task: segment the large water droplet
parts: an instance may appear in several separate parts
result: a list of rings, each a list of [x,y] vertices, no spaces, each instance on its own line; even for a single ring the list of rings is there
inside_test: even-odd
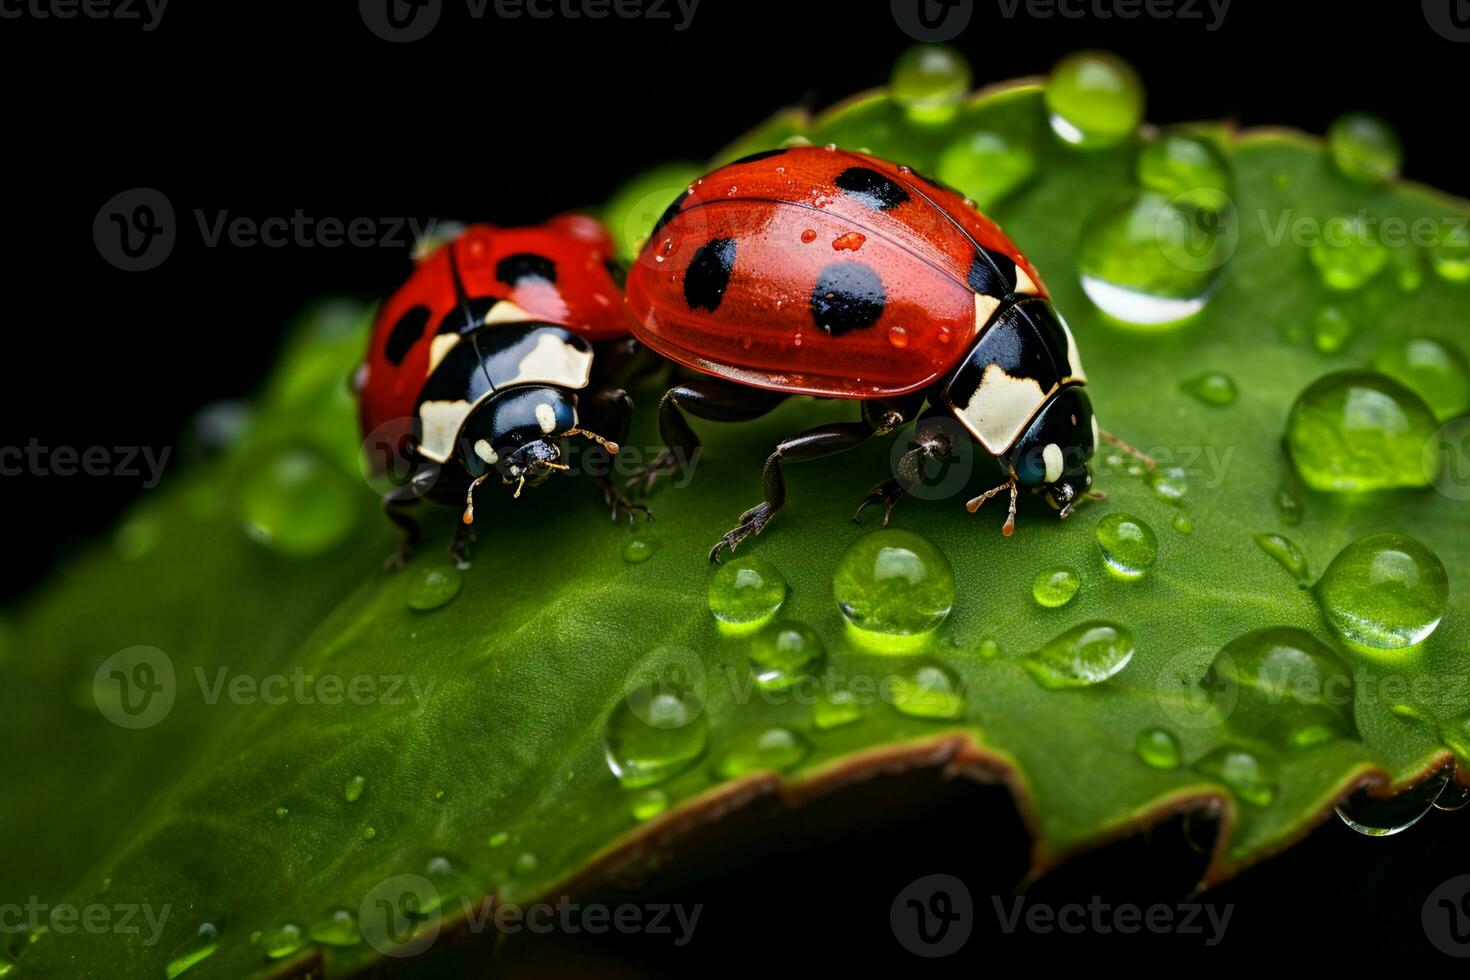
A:
[[[1050,690],[1059,690],[1089,686],[1103,682],[1116,675],[1126,667],[1134,653],[1134,639],[1127,627],[1101,620],[1094,620],[1081,623],[1062,633],[1028,655],[1021,663],[1040,685]]]
[[[913,532],[886,528],[867,535],[854,542],[839,559],[833,578],[834,596],[854,641],[867,649],[883,652],[905,652],[923,648],[953,607],[956,586],[953,570],[946,556],[932,542]]]
[[[308,937],[312,942],[322,945],[343,948],[354,946],[361,941],[361,934],[356,917],[348,908],[336,908],[308,926]]]
[[[1448,766],[1430,776],[1427,780],[1386,798],[1372,796],[1365,790],[1361,790],[1335,808],[1337,814],[1347,826],[1364,835],[1378,837],[1394,835],[1414,825],[1435,807],[1435,802],[1448,784],[1454,767]]]
[[[978,208],[988,210],[1030,180],[1039,168],[1036,153],[1028,143],[1004,134],[987,130],[977,130],[960,136],[946,146],[939,156],[936,172],[937,177],[975,201]]]
[[[957,719],[964,715],[965,699],[962,680],[949,668],[936,660],[922,658],[911,665],[906,671],[891,678],[889,691],[891,702],[899,712],[910,717],[941,720]]]
[[[241,491],[242,516],[249,534],[278,553],[294,556],[310,556],[327,552],[346,540],[357,522],[359,510],[352,483],[327,460],[314,450],[297,448],[284,451],[252,468]]]
[[[463,573],[455,566],[430,566],[416,570],[409,579],[405,591],[406,602],[409,608],[418,611],[431,611],[445,606],[459,594],[463,583]]]
[[[1296,544],[1284,536],[1270,533],[1254,534],[1253,539],[1262,550],[1276,561],[1300,582],[1305,582],[1309,577],[1309,568],[1306,556]]]
[[[1222,407],[1232,404],[1238,395],[1235,383],[1229,376],[1219,372],[1211,372],[1188,379],[1180,385],[1183,390],[1205,404]]]
[[[747,555],[725,562],[715,573],[708,588],[708,606],[723,631],[739,633],[749,632],[770,621],[782,606],[788,593],[788,585],[781,573],[771,562],[757,556]]]
[[[1142,84],[1132,67],[1114,55],[1095,51],[1082,51],[1066,57],[1054,67],[1046,83],[1044,96],[1052,129],[1066,143],[1088,148],[1114,145],[1132,136],[1143,116],[1144,92]]]
[[[1333,217],[1325,222],[1320,235],[1310,248],[1309,255],[1324,285],[1337,290],[1356,290],[1367,284],[1385,267],[1390,256],[1367,217],[1360,214]]]
[[[1274,801],[1277,791],[1275,762],[1241,747],[1228,745],[1219,747],[1197,761],[1193,767],[1197,772],[1220,781],[1245,803],[1264,808]]]
[[[693,693],[672,685],[656,682],[635,687],[614,709],[608,727],[606,755],[610,768],[625,787],[641,787],[662,781],[691,766],[704,753],[707,737],[707,724],[702,703]]]
[[[811,745],[799,734],[788,728],[774,727],[760,731],[745,733],[735,738],[718,763],[717,772],[723,779],[737,778],[754,772],[770,770],[780,772],[798,765],[811,752]]]
[[[165,967],[165,976],[170,980],[183,975],[205,960],[215,954],[219,947],[222,928],[215,923],[205,922],[198,927],[197,932],[174,949]]]
[[[1065,605],[1073,599],[1079,590],[1081,582],[1080,577],[1074,569],[1066,566],[1052,566],[1039,572],[1033,581],[1032,594],[1037,603],[1046,608],[1057,608]]]
[[[1182,764],[1182,754],[1178,739],[1172,732],[1162,728],[1151,728],[1139,732],[1135,740],[1135,749],[1139,759],[1152,768],[1165,769],[1176,769]]]
[[[1113,573],[1125,579],[1135,579],[1143,577],[1155,563],[1158,555],[1158,540],[1152,528],[1141,519],[1127,513],[1118,512],[1107,515],[1098,522],[1094,533],[1106,564]]]
[[[908,110],[910,117],[918,121],[941,121],[952,117],[969,89],[971,80],[970,68],[964,56],[951,47],[941,44],[924,44],[911,47],[902,53],[896,61],[890,76],[889,93],[893,101]]]
[[[1220,718],[1242,737],[1262,740],[1279,747],[1299,749],[1354,735],[1352,669],[1333,651],[1304,630],[1287,627],[1270,627],[1246,633],[1227,644],[1214,658],[1201,684],[1210,696]]]
[[[1175,133],[1164,135],[1144,145],[1139,154],[1136,166],[1137,180],[1144,188],[1160,192],[1170,198],[1199,191],[1230,192],[1232,182],[1229,165],[1218,149],[1208,141],[1197,137]]]
[[[1352,112],[1337,117],[1330,125],[1327,132],[1328,150],[1333,161],[1343,174],[1360,182],[1378,184],[1397,177],[1403,162],[1403,149],[1396,132],[1384,119],[1370,113]]]
[[[754,669],[757,686],[765,690],[786,690],[801,680],[825,656],[825,646],[816,631],[806,624],[784,619],[774,623],[758,632],[750,642],[749,656]]]
[[[305,947],[308,940],[305,930],[293,923],[286,923],[265,931],[258,942],[266,958],[273,960],[289,956]]]
[[[1417,337],[1387,345],[1378,351],[1373,361],[1373,369],[1392,378],[1419,396],[1441,423],[1464,414],[1470,409],[1470,364],[1463,353],[1450,342],[1433,338]]]
[[[1437,427],[1433,416],[1420,399],[1397,382],[1380,374],[1346,370],[1327,375],[1310,385],[1297,399],[1288,418],[1287,441],[1294,467],[1304,483],[1313,490],[1341,493],[1427,486],[1430,482],[1424,463],[1424,448]]]
[[[1412,537],[1395,533],[1382,533],[1364,537],[1347,546],[1334,558],[1313,590],[1329,622],[1344,639],[1358,648],[1380,650],[1407,648],[1422,642],[1435,630],[1447,610],[1449,589],[1445,568],[1435,554]]]

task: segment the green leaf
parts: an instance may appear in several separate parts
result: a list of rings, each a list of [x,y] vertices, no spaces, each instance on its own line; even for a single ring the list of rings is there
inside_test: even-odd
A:
[[[825,462],[788,467],[791,505],[742,550],[772,563],[790,584],[781,619],[805,624],[825,649],[810,684],[756,686],[747,636],[721,632],[707,606],[708,548],[759,495],[761,460],[780,436],[853,413],[853,405],[796,399],[754,425],[698,425],[707,447],[688,486],[668,486],[650,498],[658,521],[632,530],[611,523],[591,481],[563,479],[488,507],[477,560],[454,595],[442,550],[455,514],[433,520],[423,553],[396,575],[378,571],[393,539],[360,481],[351,518],[321,555],[287,555],[248,538],[241,526],[252,478],[285,451],[321,454],[315,479],[356,481],[354,420],[340,383],[360,352],[361,334],[324,327],[304,332],[269,389],[253,431],[223,459],[198,465],[128,519],[155,522],[157,544],[137,558],[102,545],[24,607],[1,647],[10,802],[3,814],[7,901],[142,903],[171,910],[160,936],[51,930],[23,952],[27,973],[156,977],[205,921],[224,928],[217,946],[188,976],[234,976],[321,960],[337,976],[403,948],[384,932],[380,900],[399,901],[412,874],[432,881],[443,912],[420,905],[424,941],[462,915],[458,895],[523,901],[633,858],[640,843],[760,794],[820,792],[876,771],[951,763],[1004,778],[1034,831],[1037,869],[1182,806],[1223,807],[1227,819],[1207,878],[1216,881],[1298,839],[1356,785],[1416,782],[1451,758],[1439,730],[1457,737],[1470,686],[1461,665],[1470,637],[1470,545],[1463,502],[1428,488],[1355,497],[1310,493],[1295,482],[1280,445],[1295,396],[1321,374],[1368,364],[1379,344],[1427,333],[1465,344],[1466,285],[1432,274],[1407,291],[1387,272],[1348,297],[1324,287],[1303,243],[1271,237],[1277,222],[1367,212],[1380,219],[1460,219],[1466,207],[1410,185],[1362,186],[1336,174],[1318,144],[1288,133],[1212,130],[1232,163],[1240,239],[1218,292],[1196,320],[1170,331],[1132,332],[1102,318],[1076,280],[1079,233],[1093,208],[1130,184],[1136,144],[1079,154],[1046,135],[1038,88],[1022,83],[987,92],[942,124],[913,122],[879,92],[811,120],[785,113],[740,150],[775,144],[805,127],[812,142],[864,147],[929,170],[952,140],[984,127],[1031,148],[1037,169],[991,209],[1040,270],[1077,336],[1102,424],[1185,473],[1182,497],[1099,457],[1097,485],[1110,495],[1063,522],[1026,505],[1014,538],[1001,537],[994,503],[969,515],[962,495],[900,503],[893,524],[929,539],[949,558],[958,587],[952,615],[917,655],[864,652],[845,628],[831,590],[838,557],[878,523],[852,524],[853,506],[890,468],[887,439]],[[1254,537],[1285,534],[1318,573],[1350,541],[1391,529],[1432,547],[1449,572],[1450,611],[1420,650],[1371,656],[1337,644],[1312,596]],[[1292,749],[1276,736],[1301,726],[1246,723],[1260,712],[1197,711],[1200,687],[1218,650],[1252,631],[1281,627],[1304,631],[1330,650],[1297,657],[1311,671],[1351,670],[1352,706],[1305,703],[1314,736]],[[111,725],[91,696],[95,670],[110,653],[143,644],[163,650],[176,672],[173,709],[150,728]],[[646,769],[624,790],[607,763],[609,725],[647,708],[647,684],[699,696],[678,733],[688,766]],[[1126,582],[1107,571],[1093,531],[1107,513],[1140,517],[1158,537],[1158,560],[1144,577]],[[1126,626],[1132,658],[1091,647],[1082,670],[1027,655],[1093,619]],[[228,678],[327,678],[366,695],[327,703],[312,683],[274,703],[206,693],[223,668]],[[1329,355],[1305,339],[1322,305],[1347,305],[1357,334]],[[1054,609],[1031,598],[1037,573],[1061,564],[1081,574],[1077,597]],[[650,184],[683,180],[678,166],[622,193],[623,247],[638,239]],[[1188,395],[1183,383],[1213,370],[1231,376],[1240,393],[1224,406]],[[623,463],[656,444],[648,390]],[[325,940],[268,962],[287,923]],[[1236,671],[1227,688],[1242,698],[1280,690]],[[1176,735],[1182,767],[1155,768],[1175,755],[1160,727]],[[995,482],[977,464],[971,494]]]

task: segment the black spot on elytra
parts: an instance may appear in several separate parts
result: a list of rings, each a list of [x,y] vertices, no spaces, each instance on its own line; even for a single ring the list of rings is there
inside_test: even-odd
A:
[[[713,313],[720,304],[727,286],[736,255],[736,244],[733,238],[715,238],[700,247],[695,253],[684,276],[684,295],[691,310],[702,306]]]
[[[766,159],[786,153],[786,149],[782,149],[778,148],[755,152],[742,157],[733,161],[731,165],[745,164],[755,162]]]
[[[496,279],[514,288],[527,278],[552,283],[556,282],[556,271],[554,262],[548,257],[533,253],[517,253],[501,259],[496,265]]]
[[[495,297],[475,297],[464,300],[463,304],[455,306],[441,319],[436,332],[439,334],[468,333],[482,326],[489,311],[501,300]]]
[[[908,193],[896,182],[878,171],[865,167],[853,167],[845,170],[836,177],[834,183],[840,189],[847,192],[868,207],[877,210],[890,210],[910,200]]]
[[[654,238],[678,213],[685,200],[691,195],[687,189],[680,193],[668,207],[664,210],[651,229],[648,242],[652,243]]]
[[[1016,266],[1013,260],[1002,253],[991,250],[976,251],[967,275],[967,283],[971,289],[980,294],[1002,299],[1012,294],[1016,284]]]
[[[822,271],[813,290],[810,301],[813,318],[818,327],[832,336],[839,336],[850,331],[872,326],[881,316],[886,304],[886,292],[879,276],[868,265],[850,261],[830,265]]]
[[[385,343],[384,354],[391,364],[400,365],[414,345],[423,335],[431,314],[427,306],[415,305],[400,316],[393,326]]]

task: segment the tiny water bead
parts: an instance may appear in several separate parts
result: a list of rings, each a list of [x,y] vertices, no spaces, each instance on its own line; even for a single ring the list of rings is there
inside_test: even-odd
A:
[[[500,847],[509,841],[510,835],[508,831],[501,830],[492,833],[487,840],[488,847],[495,848]]]
[[[145,557],[155,550],[162,537],[163,522],[158,514],[144,511],[133,514],[119,526],[114,534],[114,544],[119,556],[128,561],[134,561]]]
[[[320,945],[343,948],[354,946],[361,941],[361,934],[356,917],[348,908],[336,908],[308,926],[308,936],[311,941]]]
[[[788,583],[775,565],[759,556],[745,555],[728,561],[719,567],[712,578],[708,590],[708,607],[725,632],[747,632],[757,628],[774,617],[784,603],[788,593]]]
[[[1218,372],[1209,372],[1186,380],[1181,383],[1181,389],[1204,404],[1223,408],[1233,403],[1237,396],[1237,388],[1235,382],[1228,375]]]
[[[630,564],[640,564],[647,561],[655,555],[660,547],[660,543],[655,539],[644,537],[636,537],[627,542],[622,553],[624,561]]]
[[[1293,527],[1301,524],[1303,508],[1298,494],[1293,486],[1284,484],[1278,488],[1274,499],[1278,516],[1282,524]]]
[[[841,555],[833,576],[833,595],[855,642],[868,649],[884,652],[901,652],[921,649],[950,613],[956,594],[955,577],[948,558],[932,542],[913,532],[885,528],[858,539]]]
[[[1130,137],[1136,130],[1143,116],[1144,92],[1142,84],[1133,68],[1121,59],[1107,52],[1083,51],[1067,56],[1053,68],[1045,85],[1044,96],[1051,128],[1066,143],[1085,148],[1113,146]]]
[[[1353,112],[1340,115],[1328,126],[1327,139],[1329,153],[1338,170],[1350,178],[1365,183],[1382,183],[1397,177],[1403,162],[1403,148],[1398,136],[1390,124],[1380,117],[1369,113]]]
[[[1391,343],[1379,349],[1371,363],[1375,370],[1393,379],[1420,396],[1440,423],[1470,412],[1470,361],[1453,343],[1435,338],[1415,337],[1402,341]]]
[[[1470,230],[1462,223],[1452,230],[1443,234],[1428,250],[1430,262],[1436,273],[1444,280],[1455,283],[1470,282]]]
[[[1318,310],[1314,318],[1312,337],[1313,345],[1320,353],[1329,354],[1338,352],[1345,348],[1351,340],[1354,332],[1354,326],[1346,314],[1337,306],[1324,306]]]
[[[624,787],[638,788],[662,781],[693,765],[704,752],[707,739],[707,723],[701,702],[692,694],[667,685],[647,684],[633,689],[615,708],[609,722],[606,747],[606,757],[610,768]]]
[[[630,798],[629,805],[631,815],[637,820],[644,821],[659,815],[667,809],[669,801],[666,792],[656,788],[651,788],[636,793]]]
[[[950,142],[940,153],[936,169],[937,178],[955,188],[974,201],[980,210],[988,210],[1029,181],[1038,171],[1037,153],[1029,143],[1001,133],[982,129],[967,133]]]
[[[773,623],[760,631],[751,639],[748,654],[754,668],[756,685],[764,690],[784,690],[793,686],[811,671],[825,656],[825,646],[817,632],[805,623],[788,620]]]
[[[953,48],[942,44],[924,44],[911,47],[898,56],[890,76],[889,94],[893,101],[909,110],[911,117],[921,120],[950,118],[968,91],[971,83],[971,71],[965,57]]]
[[[1032,582],[1032,596],[1038,604],[1046,608],[1057,608],[1065,605],[1072,600],[1080,589],[1081,582],[1080,577],[1074,569],[1066,566],[1054,566],[1041,570]]]
[[[1309,489],[1326,492],[1343,493],[1429,486],[1423,459],[1424,448],[1437,427],[1434,417],[1417,395],[1385,375],[1359,371],[1343,371],[1323,376],[1303,391],[1292,407],[1287,423],[1287,443],[1295,470]]]
[[[515,868],[518,873],[524,874],[528,874],[536,870],[539,865],[539,860],[535,854],[530,852],[524,852],[518,856],[515,862]]]
[[[243,521],[250,536],[279,554],[303,557],[325,553],[345,541],[356,524],[359,511],[357,495],[351,483],[331,462],[314,450],[295,448],[280,452],[252,469],[241,490],[240,504]]]
[[[460,593],[463,583],[463,573],[455,566],[432,566],[419,569],[409,578],[405,593],[406,602],[409,608],[416,611],[432,611],[447,605]]]
[[[1335,807],[1335,812],[1347,826],[1363,835],[1377,837],[1389,836],[1402,832],[1415,824],[1432,810],[1451,779],[1454,766],[1447,766],[1432,775],[1426,780],[1386,798],[1372,796],[1365,790],[1360,790],[1347,800]]]
[[[1193,533],[1194,527],[1193,520],[1186,514],[1181,512],[1174,515],[1171,522],[1174,529],[1179,533],[1188,535]]]
[[[1181,504],[1188,493],[1187,475],[1183,467],[1159,468],[1149,473],[1148,484],[1156,496],[1170,503]]]
[[[165,967],[165,976],[170,980],[182,976],[196,966],[216,953],[220,945],[222,928],[215,923],[205,922],[198,927],[196,932],[174,949]]]
[[[1101,620],[1094,620],[1081,623],[1060,634],[1026,657],[1022,665],[1040,685],[1049,690],[1060,690],[1090,686],[1101,683],[1115,676],[1125,668],[1134,654],[1134,640],[1130,630],[1118,624]]]
[[[1137,579],[1146,575],[1156,562],[1158,555],[1158,542],[1154,530],[1140,518],[1120,511],[1106,515],[1097,523],[1095,536],[1105,562],[1112,573],[1124,579]]]
[[[293,954],[304,948],[309,940],[304,929],[294,923],[286,923],[264,932],[260,937],[259,944],[266,958],[271,960],[280,959]]]
[[[1125,188],[1104,201],[1085,219],[1079,240],[1078,268],[1081,285],[1093,304],[1111,320],[1125,326],[1160,329],[1180,325],[1203,310],[1213,294],[1237,241],[1238,229],[1234,211],[1223,198],[1212,198],[1213,204],[1169,198],[1156,191]]]
[[[345,783],[343,791],[343,796],[346,801],[350,803],[355,802],[360,799],[364,792],[366,784],[366,778],[361,775],[354,775]]]
[[[1357,647],[1378,650],[1404,649],[1421,643],[1432,634],[1447,610],[1449,593],[1446,570],[1436,555],[1415,539],[1398,533],[1382,533],[1364,537],[1347,546],[1334,558],[1313,590],[1329,622],[1342,638]]]
[[[1150,767],[1158,769],[1177,769],[1182,763],[1182,753],[1178,739],[1172,732],[1162,728],[1151,728],[1139,732],[1135,740],[1135,750],[1140,760]]]
[[[1199,191],[1229,192],[1232,183],[1229,165],[1220,151],[1206,139],[1175,133],[1164,135],[1144,145],[1140,151],[1136,166],[1136,175],[1140,186],[1162,193],[1170,198]]]
[[[1237,797],[1246,803],[1259,807],[1269,806],[1276,798],[1276,763],[1240,746],[1225,745],[1213,750],[1194,764],[1195,771],[1221,782]]]
[[[906,671],[890,678],[889,698],[895,710],[909,717],[934,720],[949,720],[962,718],[965,708],[964,684],[955,672],[937,660],[922,658],[910,666]]]
[[[859,721],[864,713],[863,707],[856,695],[846,690],[833,690],[826,694],[813,705],[812,714],[813,725],[819,730],[826,731],[842,727]]]
[[[1207,691],[1221,719],[1242,738],[1258,739],[1282,748],[1301,749],[1354,736],[1352,671],[1339,655],[1304,630],[1288,627],[1269,627],[1244,634],[1227,643],[1214,658],[1200,686]]]
[[[1360,289],[1376,276],[1389,261],[1389,252],[1379,239],[1376,230],[1365,215],[1358,214],[1350,216],[1337,216],[1324,223],[1321,234],[1309,249],[1309,256],[1323,283],[1330,288],[1345,291]]]
[[[1306,582],[1309,578],[1309,568],[1306,556],[1294,542],[1282,535],[1271,533],[1260,533],[1253,536],[1255,543],[1300,582]]]
[[[799,764],[810,752],[812,747],[804,737],[789,728],[775,727],[755,732],[748,732],[736,737],[721,758],[716,770],[720,777],[730,779],[761,771],[786,771]]]
[[[1411,244],[1392,249],[1391,260],[1394,267],[1394,275],[1399,288],[1405,292],[1415,292],[1423,286],[1423,261],[1422,250]]]

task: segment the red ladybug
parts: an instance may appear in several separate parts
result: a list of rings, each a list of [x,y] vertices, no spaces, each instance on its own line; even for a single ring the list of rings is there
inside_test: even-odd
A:
[[[914,448],[899,463],[899,476],[911,478],[927,461],[948,459],[956,437],[972,438],[1007,470],[1005,483],[967,503],[971,511],[1003,490],[1011,493],[1005,534],[1013,530],[1018,487],[1040,489],[1064,519],[1090,487],[1088,466],[1098,438],[1077,349],[1066,323],[1052,307],[1039,274],[995,223],[958,194],[899,165],[829,146],[767,151],[746,157],[698,179],[657,221],[628,279],[627,294],[637,340],[676,362],[711,376],[669,389],[659,405],[659,423],[666,450],[642,476],[649,484],[672,465],[672,448],[691,454],[700,444],[681,413],[721,422],[762,416],[792,394],[861,400],[862,421],[823,425],[780,442],[764,463],[764,496],[711,551],[711,561],[761,529],[786,500],[781,462],[815,459],[848,449],[915,419],[926,400],[932,407],[916,425]],[[877,486],[862,504],[884,503],[886,516],[905,488],[899,479]]]
[[[386,510],[406,535],[395,562],[401,563],[417,540],[419,528],[405,510],[422,496],[442,503],[463,502],[465,520],[450,552],[462,561],[474,518],[474,492],[493,472],[517,489],[541,483],[550,473],[567,470],[567,438],[582,435],[615,454],[631,420],[632,401],[624,390],[604,383],[608,372],[594,369],[594,343],[625,338],[629,327],[610,237],[593,217],[567,214],[536,227],[510,228],[474,224],[420,258],[412,275],[380,308],[364,363],[355,379],[366,446],[377,473],[392,468],[396,484],[386,497]],[[647,510],[624,502],[605,474],[598,477],[614,516]]]

